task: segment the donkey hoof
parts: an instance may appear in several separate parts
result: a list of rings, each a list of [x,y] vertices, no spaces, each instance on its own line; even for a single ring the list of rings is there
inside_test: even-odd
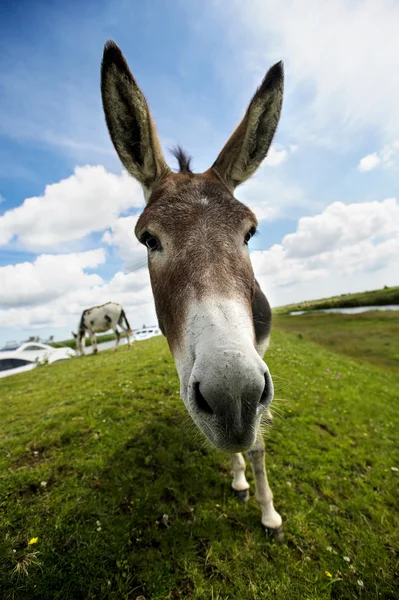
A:
[[[277,544],[281,545],[285,543],[285,537],[283,529],[283,527],[281,526],[277,528],[273,528],[265,527],[265,531],[267,535],[271,537],[275,540]]]
[[[243,503],[244,503],[248,502],[249,498],[249,489],[241,490],[237,490],[233,489],[233,491],[236,497]]]

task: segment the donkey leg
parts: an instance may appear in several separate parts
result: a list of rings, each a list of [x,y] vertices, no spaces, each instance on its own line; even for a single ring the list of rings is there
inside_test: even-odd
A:
[[[114,349],[114,351],[117,351],[119,346],[120,338],[120,334],[116,327],[114,330],[116,341]]]
[[[126,338],[127,340],[127,344],[129,348],[131,347],[131,343],[130,338],[131,330],[127,328],[122,324],[119,324],[119,325],[125,333]]]
[[[263,439],[259,437],[252,448],[246,453],[251,463],[254,475],[256,489],[255,498],[259,505],[262,513],[261,520],[262,524],[268,532],[273,534],[278,542],[282,543],[284,539],[281,516],[276,511],[273,504],[273,495],[268,482],[265,465],[265,456],[264,443]]]
[[[96,338],[94,333],[92,332],[90,332],[90,337],[93,350],[93,354],[97,354],[98,352],[98,350]]]
[[[245,476],[245,472],[246,466],[245,461],[241,453],[235,453],[230,456],[232,473],[233,475],[232,488],[236,497],[244,503],[248,501],[249,497],[249,485],[247,481]]]

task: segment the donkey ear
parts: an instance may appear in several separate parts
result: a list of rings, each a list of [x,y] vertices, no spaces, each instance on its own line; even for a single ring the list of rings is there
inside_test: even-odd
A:
[[[73,337],[76,339],[77,338],[77,334],[76,334],[73,332],[71,332]]]
[[[284,75],[283,70],[283,63],[279,62],[270,68],[257,91],[253,97],[241,122],[223,148],[212,167],[225,182],[232,192],[240,184],[253,175],[266,156],[277,128],[282,108]]]
[[[147,201],[156,183],[169,171],[164,158],[157,133],[145,98],[137,84],[120,49],[113,41],[109,40],[105,45],[101,69],[101,90],[103,106],[108,129],[112,142],[121,161],[127,170],[142,184]]]

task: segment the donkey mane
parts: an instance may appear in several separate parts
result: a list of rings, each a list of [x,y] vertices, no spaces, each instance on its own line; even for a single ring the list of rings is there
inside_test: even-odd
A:
[[[192,174],[191,165],[192,157],[188,155],[184,149],[179,145],[178,145],[170,150],[171,154],[177,159],[179,167],[179,173]]]

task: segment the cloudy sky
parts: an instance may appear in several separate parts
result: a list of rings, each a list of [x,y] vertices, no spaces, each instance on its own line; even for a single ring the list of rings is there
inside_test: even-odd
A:
[[[2,7],[0,31],[0,342],[32,335],[68,337],[83,308],[113,299],[123,304],[133,327],[156,322],[143,249],[134,238],[134,225],[143,205],[143,196],[136,182],[123,172],[109,140],[102,113],[99,85],[100,64],[104,42],[110,37],[119,44],[149,102],[165,150],[179,142],[194,156],[194,170],[207,169],[241,118],[249,100],[267,69],[276,61],[284,59],[286,82],[282,119],[270,154],[254,178],[237,190],[236,196],[254,209],[260,221],[260,233],[250,244],[256,273],[273,306],[295,301],[398,284],[399,228],[399,77],[399,3],[395,0],[246,0],[188,2],[184,0],[97,0],[58,2],[22,0]]]

